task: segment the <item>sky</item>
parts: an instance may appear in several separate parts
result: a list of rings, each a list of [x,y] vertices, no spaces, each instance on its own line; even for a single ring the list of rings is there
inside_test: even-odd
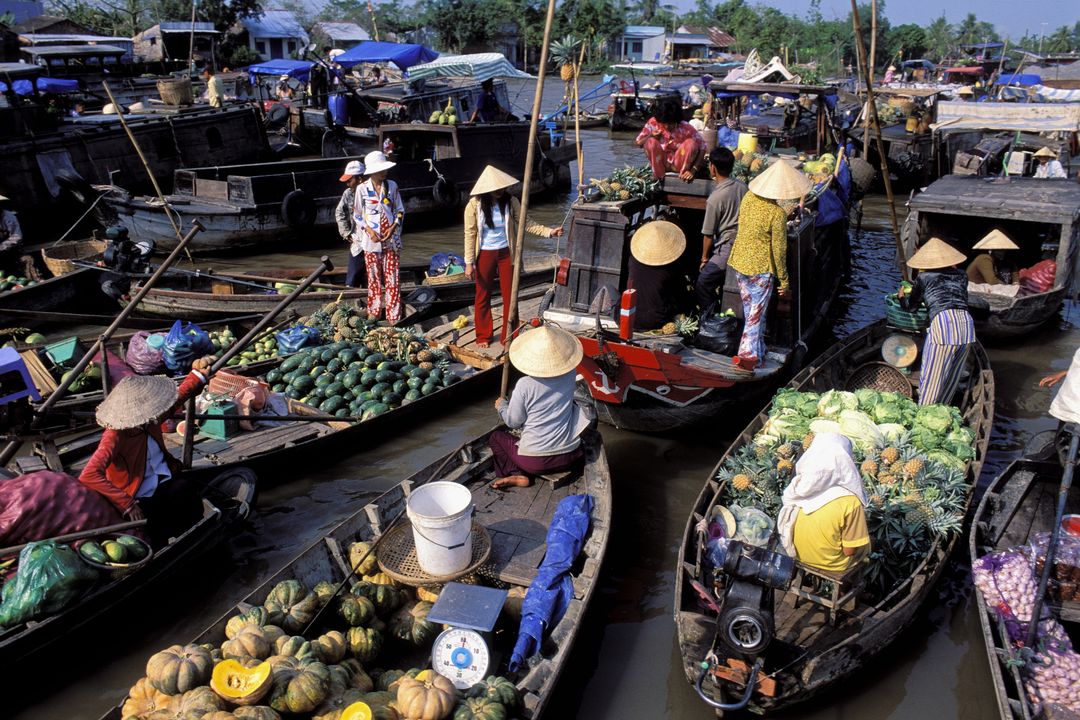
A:
[[[969,12],[974,12],[979,19],[994,23],[1002,37],[1010,36],[1018,40],[1026,31],[1035,36],[1042,32],[1049,34],[1062,25],[1071,26],[1080,19],[1080,0],[962,0],[948,3],[948,8],[939,0],[885,0],[885,14],[892,24],[914,23],[925,25],[944,12],[949,22],[958,22]],[[790,14],[804,16],[809,8],[809,0],[750,0],[751,4],[766,4]],[[826,18],[847,18],[851,7],[850,0],[821,0],[821,11]],[[677,0],[680,7],[690,9],[693,5],[692,0]],[[1045,31],[1041,23],[1046,23]]]

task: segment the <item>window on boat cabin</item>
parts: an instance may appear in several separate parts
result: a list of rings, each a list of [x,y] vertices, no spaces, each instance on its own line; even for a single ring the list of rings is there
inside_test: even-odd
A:
[[[220,130],[216,127],[209,127],[206,133],[207,143],[210,150],[222,149],[224,144]]]
[[[159,136],[154,138],[154,152],[158,159],[167,159],[179,157],[179,152],[176,143],[171,135],[167,136]]]
[[[965,254],[969,262],[981,252],[972,248],[974,244],[992,230],[999,229],[1021,248],[1003,253],[1003,262],[1015,270],[1029,268],[1044,259],[1059,261],[1058,252],[1060,247],[1062,228],[1060,224],[925,212],[919,212],[918,235],[921,240],[936,236],[942,239]]]

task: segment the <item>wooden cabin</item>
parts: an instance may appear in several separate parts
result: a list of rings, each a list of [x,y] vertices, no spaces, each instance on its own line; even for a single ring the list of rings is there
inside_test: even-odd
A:
[[[904,187],[919,187],[949,171],[947,164],[943,168],[930,126],[937,120],[937,105],[943,90],[936,88],[881,87],[874,90],[875,96],[885,101],[894,111],[888,115],[896,116],[896,120],[887,120],[880,114],[882,140],[889,168],[896,177],[897,184]],[[865,116],[861,112],[847,133],[858,148],[862,148],[865,141]],[[867,159],[875,168],[880,165],[875,136],[871,121]]]

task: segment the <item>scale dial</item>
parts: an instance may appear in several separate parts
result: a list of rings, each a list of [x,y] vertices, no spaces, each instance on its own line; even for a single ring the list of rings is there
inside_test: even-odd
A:
[[[465,690],[479,683],[487,676],[491,658],[488,646],[481,634],[473,630],[461,628],[452,628],[440,633],[433,646],[431,658],[433,669],[450,680],[458,690]]]

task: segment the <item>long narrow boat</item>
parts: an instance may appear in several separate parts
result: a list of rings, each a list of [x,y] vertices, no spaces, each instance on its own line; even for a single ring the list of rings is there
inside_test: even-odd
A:
[[[768,408],[754,419],[728,449],[704,485],[689,516],[678,558],[674,613],[685,674],[706,702],[733,702],[733,698],[749,697],[749,708],[757,713],[776,710],[799,703],[843,680],[872,660],[906,629],[929,598],[959,537],[957,533],[935,539],[912,573],[891,588],[886,596],[870,605],[860,599],[851,611],[840,611],[834,624],[823,606],[801,599],[790,590],[777,589],[771,608],[775,623],[772,643],[761,653],[762,671],[776,685],[771,689],[760,683],[733,682],[724,669],[726,661],[738,661],[719,639],[718,615],[699,603],[698,587],[712,596],[712,573],[705,568],[706,536],[698,525],[721,504],[725,482],[717,479],[723,463],[749,444],[769,419]],[[836,345],[794,377],[787,387],[800,391],[855,390],[856,370],[880,360],[882,342],[893,332],[882,321],[860,330]],[[995,383],[985,351],[977,344],[969,355],[969,364],[958,407],[965,423],[974,433],[974,459],[966,464],[963,480],[966,504],[970,502],[984,459],[992,425]],[[712,658],[707,674],[701,664]]]
[[[969,302],[978,337],[982,339],[1009,338],[1027,334],[1052,318],[1075,287],[1075,275],[1080,267],[1077,234],[1080,229],[1080,184],[1065,180],[1047,180],[1024,177],[1000,179],[950,175],[936,181],[909,201],[910,211],[903,230],[905,250],[910,257],[921,244],[936,236],[947,240],[971,260],[980,252],[971,248],[994,228],[1003,231],[1020,249],[1003,252],[1003,259],[1018,269],[1031,267],[1045,258],[1056,262],[1052,286],[1044,292],[1027,292],[1023,284],[977,285],[969,294]]]
[[[101,272],[95,269],[85,268],[39,282],[33,285],[0,293],[0,322],[6,327],[36,327],[44,322],[64,319],[59,313],[80,313],[105,312],[116,307],[116,303],[101,291]]]
[[[130,601],[159,579],[171,574],[222,540],[248,516],[255,493],[256,478],[249,470],[236,469],[215,478],[211,484],[202,486],[204,514],[195,524],[164,547],[156,549],[149,562],[125,575],[103,580],[76,603],[53,615],[18,625],[0,629],[0,668],[25,670],[27,661],[58,642],[74,642],[72,634],[91,624],[117,626],[114,614],[125,609],[131,610]],[[139,613],[129,613],[122,622],[127,628]]]
[[[270,270],[256,274],[244,272],[173,276],[163,279],[143,299],[138,310],[139,314],[198,321],[251,313],[265,313],[280,300],[281,295],[272,287],[274,283],[297,283],[308,274],[307,270]],[[429,267],[425,262],[402,265],[400,273],[402,298],[420,287],[430,288],[435,299],[425,307],[422,317],[441,314],[471,303],[475,300],[475,283],[463,274],[431,283],[425,282],[425,274]],[[327,298],[366,301],[367,289],[344,287],[344,271],[331,271],[316,290],[306,293],[290,306],[303,315],[325,305]],[[522,289],[547,281],[553,276],[554,264],[551,258],[537,258],[523,266],[520,283]]]
[[[587,539],[571,573],[574,591],[564,616],[546,632],[542,652],[529,659],[514,681],[521,702],[515,717],[530,720],[539,717],[551,699],[597,585],[611,526],[612,497],[610,473],[599,433],[589,430],[583,438],[586,457],[583,470],[555,484],[541,478],[530,487],[504,492],[489,488],[494,472],[486,433],[408,478],[365,505],[257,588],[195,639],[194,643],[222,644],[228,619],[263,603],[273,588],[282,581],[297,580],[310,589],[322,580],[339,585],[350,571],[348,546],[357,541],[371,541],[391,532],[391,520],[404,510],[409,494],[422,484],[436,480],[460,483],[470,489],[476,509],[474,522],[485,529],[491,544],[490,558],[475,573],[483,585],[510,589],[519,597],[534,578],[545,553],[545,534],[559,501],[571,495],[588,494],[594,500]],[[505,612],[490,641],[493,651],[504,660],[488,674],[505,674],[505,664],[517,635],[515,621]],[[396,663],[422,664],[428,649],[423,646],[405,658],[394,658],[389,640],[377,659],[363,666],[370,672],[374,667],[393,668]],[[332,613],[326,613],[315,633],[340,625]],[[121,705],[104,715],[102,720],[122,720]]]
[[[1063,469],[1060,462],[1022,458],[1012,462],[988,488],[975,513],[969,537],[969,551],[972,564],[989,554],[1023,546],[1034,540],[1037,534],[1048,534],[1052,529]],[[1025,685],[1031,681],[1025,674],[1021,651],[1014,646],[1004,619],[998,608],[988,604],[981,591],[975,591],[981,630],[993,682],[999,717],[1003,720],[1028,720],[1043,716],[1025,690]],[[1047,598],[1050,614],[1075,639],[1080,628],[1080,601]],[[1080,513],[1080,494],[1074,484],[1066,506],[1066,514]],[[1021,633],[1026,632],[1026,624],[1020,623]]]

